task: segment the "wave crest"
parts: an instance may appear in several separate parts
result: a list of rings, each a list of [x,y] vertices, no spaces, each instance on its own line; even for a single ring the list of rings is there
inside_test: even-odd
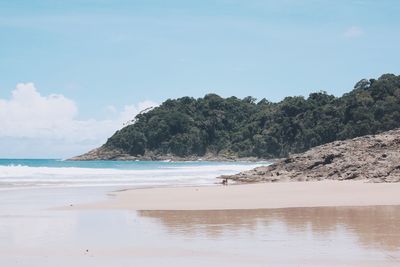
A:
[[[62,167],[34,167],[23,165],[14,165],[0,166],[0,188],[21,187],[36,187],[83,186],[131,186],[135,187],[162,186],[203,185],[211,185],[217,182],[216,177],[225,174],[231,174],[255,167],[257,164],[237,164],[189,165],[178,166],[174,165],[155,166],[151,169],[125,169],[103,168]]]

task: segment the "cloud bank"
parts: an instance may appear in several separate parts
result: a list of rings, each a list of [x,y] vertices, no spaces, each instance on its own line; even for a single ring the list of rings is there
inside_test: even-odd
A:
[[[67,157],[85,152],[104,143],[108,137],[123,126],[127,121],[131,120],[141,111],[147,108],[158,105],[150,100],[133,105],[125,106],[120,112],[116,107],[112,106],[107,107],[113,119],[97,120],[78,120],[79,111],[77,106],[74,101],[59,94],[53,94],[45,96],[41,95],[35,87],[33,83],[19,83],[11,93],[10,99],[0,99],[0,157]]]

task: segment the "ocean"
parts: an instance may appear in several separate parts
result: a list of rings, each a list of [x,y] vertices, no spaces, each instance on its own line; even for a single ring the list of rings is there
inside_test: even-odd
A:
[[[219,181],[215,178],[221,175],[232,174],[262,165],[268,164],[268,162],[165,162],[143,161],[67,161],[56,159],[0,159],[0,190],[8,189],[31,188],[56,187],[122,187],[126,186],[138,188],[162,186],[214,185]]]

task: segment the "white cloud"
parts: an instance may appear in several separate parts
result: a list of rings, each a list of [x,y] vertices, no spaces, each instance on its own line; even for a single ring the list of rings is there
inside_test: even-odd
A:
[[[5,157],[10,156],[17,157],[40,156],[44,157],[49,156],[58,156],[62,157],[82,153],[89,149],[93,148],[100,145],[126,122],[133,119],[136,114],[145,109],[157,105],[157,104],[151,101],[145,101],[135,105],[125,106],[120,113],[116,107],[110,105],[105,108],[113,114],[113,119],[95,120],[80,120],[77,118],[78,114],[78,108],[73,100],[69,99],[62,95],[58,94],[52,94],[47,96],[43,96],[38,92],[33,83],[21,83],[12,91],[10,99],[0,99],[0,157]]]
[[[364,32],[360,27],[354,26],[350,26],[352,27],[347,28],[344,33],[344,36],[348,38],[356,38],[361,36],[365,33]]]

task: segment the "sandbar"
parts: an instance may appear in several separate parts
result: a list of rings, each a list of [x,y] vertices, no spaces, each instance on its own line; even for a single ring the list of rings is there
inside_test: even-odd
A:
[[[219,186],[176,187],[166,188],[130,189],[110,193],[110,198],[104,201],[77,205],[65,209],[117,209],[140,210],[224,210],[257,209],[291,208],[298,207],[324,207],[400,205],[400,183],[371,183],[363,180],[353,181],[325,181],[311,182],[292,182],[270,183],[247,184]]]

